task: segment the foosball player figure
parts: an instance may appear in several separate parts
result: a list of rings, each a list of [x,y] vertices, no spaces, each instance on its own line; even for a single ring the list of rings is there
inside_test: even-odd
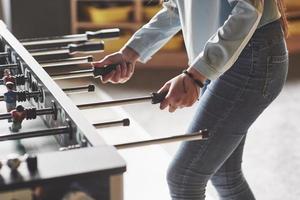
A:
[[[10,112],[16,108],[17,94],[17,93],[14,89],[14,83],[12,82],[6,82],[7,93],[6,91],[4,94],[4,101],[6,102],[6,106],[7,112]],[[11,122],[11,119],[7,120],[10,122]]]
[[[26,117],[26,112],[23,106],[22,105],[18,105],[15,110],[11,111],[12,120],[12,124],[10,128],[11,131],[14,132],[18,132],[22,127],[22,123],[23,121]]]
[[[15,79],[11,74],[10,70],[9,69],[5,69],[4,71],[3,82],[5,85],[7,82],[11,82],[15,84]]]

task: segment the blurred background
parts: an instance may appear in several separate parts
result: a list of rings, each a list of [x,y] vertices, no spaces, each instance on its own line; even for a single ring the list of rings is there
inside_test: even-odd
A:
[[[290,36],[287,42],[290,54],[290,63],[287,83],[282,93],[275,101],[261,116],[250,129],[245,151],[244,162],[245,173],[258,199],[271,200],[283,199],[296,200],[300,199],[299,181],[300,174],[300,128],[298,123],[300,118],[300,66],[300,0],[286,0],[290,31]],[[18,39],[80,33],[91,30],[97,30],[105,28],[121,28],[121,35],[119,39],[105,41],[105,52],[93,55],[97,60],[112,52],[119,50],[136,30],[149,20],[161,7],[158,0],[77,0],[1,0],[1,18]],[[171,40],[146,64],[138,64],[133,78],[125,84],[119,85],[113,85],[109,84],[101,86],[112,98],[119,98],[145,95],[157,90],[168,80],[181,72],[187,65],[187,60],[181,32]],[[159,110],[157,106],[150,106],[146,104],[137,104],[123,107],[152,137],[184,133],[197,105],[190,108],[179,110],[172,114]],[[176,151],[178,143],[163,146],[172,157]],[[215,196],[214,191],[209,191],[211,196]]]

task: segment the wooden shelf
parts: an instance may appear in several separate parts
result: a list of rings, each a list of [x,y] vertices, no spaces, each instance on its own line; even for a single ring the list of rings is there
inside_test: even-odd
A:
[[[295,53],[299,53],[300,51],[300,35],[298,36],[290,36],[287,41],[287,45],[288,47],[289,53],[293,54]]]
[[[300,9],[299,11],[295,10],[296,11],[291,11],[287,12],[287,17],[289,20],[300,19]]]
[[[132,22],[113,23],[105,24],[99,24],[91,22],[77,22],[75,25],[75,27],[77,30],[82,29],[93,29],[110,28],[114,28],[127,29],[136,30],[143,25],[141,24],[140,24]]]
[[[290,34],[290,35],[287,40],[287,44],[290,55],[291,54],[299,53],[300,51],[300,35],[298,35],[298,31],[297,31],[294,33]],[[298,29],[298,25],[300,25],[300,10],[296,10],[297,9],[293,10],[288,10],[287,15],[287,16],[290,26],[293,26],[293,29]],[[295,24],[297,25],[294,25]]]
[[[133,33],[141,27],[145,22],[143,22],[144,16],[144,9],[143,0],[131,0],[134,12],[131,21],[116,23],[99,24],[79,19],[79,15],[78,11],[80,10],[78,7],[79,4],[82,5],[86,2],[86,3],[97,2],[101,3],[102,0],[70,0],[71,12],[71,30],[73,34],[77,33],[81,31],[109,28],[120,28],[122,33],[124,31],[129,31]],[[144,67],[149,68],[147,67],[158,68],[176,68],[180,67],[182,68],[187,66],[187,58],[186,53],[182,48],[177,51],[168,51],[162,50],[155,54],[151,60],[145,64],[138,64],[139,67]],[[111,52],[104,52],[106,53],[95,54],[94,56],[95,60],[103,58],[103,57]],[[113,4],[119,1],[114,0]],[[125,1],[118,0],[123,3]]]

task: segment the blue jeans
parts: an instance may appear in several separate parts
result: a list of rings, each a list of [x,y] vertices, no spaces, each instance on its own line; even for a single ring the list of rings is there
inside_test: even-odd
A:
[[[246,136],[248,129],[251,125],[271,102],[276,98],[282,89],[286,79],[288,66],[288,56],[285,42],[280,23],[279,21],[275,21],[258,29],[241,54],[236,62],[232,67],[216,80],[207,83],[206,87],[202,92],[197,110],[190,127],[188,133],[196,132],[202,129],[208,129],[211,135],[209,139],[204,141],[199,141],[183,142],[168,169],[167,178],[171,196],[173,200],[201,200],[205,199],[205,190],[208,180],[211,180],[222,200],[254,200],[255,198],[245,179],[241,168],[243,151]]]

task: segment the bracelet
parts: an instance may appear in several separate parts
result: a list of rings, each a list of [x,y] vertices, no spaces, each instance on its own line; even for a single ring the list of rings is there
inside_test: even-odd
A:
[[[205,87],[204,86],[204,84],[200,81],[194,78],[194,76],[185,69],[185,70],[182,71],[182,73],[188,76],[193,80],[195,84],[201,88]]]

